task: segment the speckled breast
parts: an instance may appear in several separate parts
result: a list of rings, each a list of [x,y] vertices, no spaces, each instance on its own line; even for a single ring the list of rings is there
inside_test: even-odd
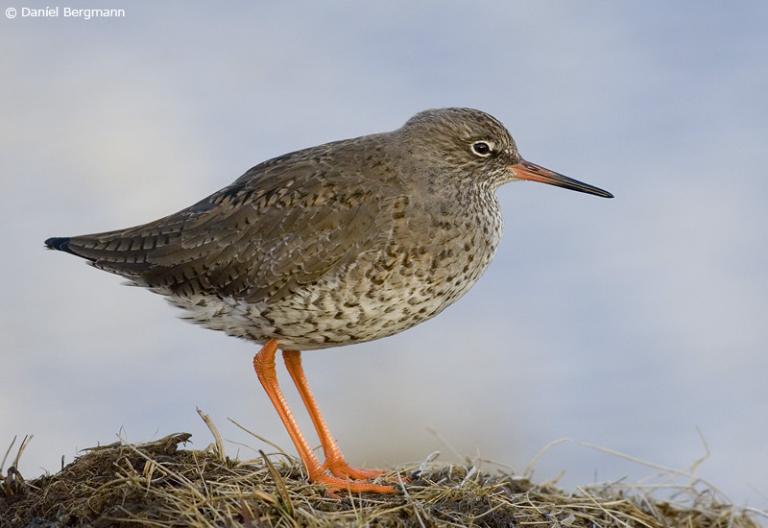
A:
[[[378,250],[365,252],[346,269],[265,309],[261,316],[273,322],[270,336],[276,337],[286,346],[309,349],[373,340],[400,332],[436,315],[463,295],[475,284],[488,265],[500,240],[502,224],[495,197],[490,204],[469,204],[463,209],[464,215],[457,215],[454,206],[425,216],[416,224],[413,218],[394,227],[389,243]]]

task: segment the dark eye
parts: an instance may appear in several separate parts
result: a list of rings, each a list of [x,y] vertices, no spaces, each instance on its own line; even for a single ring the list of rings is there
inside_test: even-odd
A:
[[[486,157],[490,155],[492,150],[491,145],[487,142],[483,141],[479,141],[472,144],[471,147],[472,151],[477,155],[482,157]]]

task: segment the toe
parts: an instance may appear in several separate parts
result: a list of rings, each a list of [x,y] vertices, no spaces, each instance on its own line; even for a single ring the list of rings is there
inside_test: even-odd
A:
[[[358,480],[369,480],[374,479],[386,473],[385,471],[377,469],[369,469],[355,468],[350,466],[345,463],[330,464],[328,469],[334,476],[347,479]]]
[[[324,486],[329,492],[340,491],[346,491],[354,493],[394,494],[398,491],[392,486],[373,484],[373,483],[348,480],[325,474],[316,477],[311,480],[315,483]]]

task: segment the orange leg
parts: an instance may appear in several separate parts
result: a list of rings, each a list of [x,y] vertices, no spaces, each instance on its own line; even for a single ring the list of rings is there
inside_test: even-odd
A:
[[[278,347],[277,340],[269,340],[254,357],[253,364],[258,378],[267,394],[272,402],[288,432],[307,471],[309,480],[323,485],[331,491],[336,490],[347,490],[353,492],[395,493],[395,489],[391,487],[364,482],[354,482],[326,474],[328,470],[317,460],[301,432],[289,408],[279,387],[276,374],[274,357]]]
[[[283,350],[283,356],[286,367],[289,372],[311,418],[319,437],[326,459],[323,467],[327,468],[333,475],[343,478],[360,479],[372,479],[385,473],[381,470],[360,469],[349,466],[332,436],[319,410],[313,395],[310,390],[301,364],[301,352],[296,350]]]

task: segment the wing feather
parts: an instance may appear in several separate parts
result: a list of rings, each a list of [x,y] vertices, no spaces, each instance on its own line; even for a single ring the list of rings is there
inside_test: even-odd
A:
[[[178,294],[200,293],[268,301],[282,296],[350,264],[363,252],[380,247],[391,231],[391,214],[383,214],[388,202],[380,187],[372,189],[354,175],[330,168],[317,159],[281,164],[279,158],[253,168],[231,185],[186,209],[157,221],[124,230],[74,237],[68,242],[71,251],[92,261],[95,266],[132,279],[151,288],[166,289]]]

